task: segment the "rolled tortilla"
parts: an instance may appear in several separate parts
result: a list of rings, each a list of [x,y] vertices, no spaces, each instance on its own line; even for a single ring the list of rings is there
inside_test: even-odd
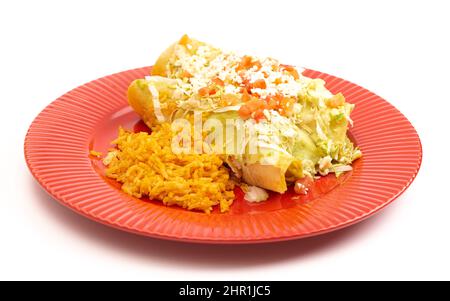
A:
[[[175,43],[168,47],[159,57],[153,66],[151,73],[151,75],[154,75],[173,78],[180,71],[181,67],[172,65],[177,58],[177,48],[182,46],[182,52],[188,53],[188,55],[194,55],[197,51],[199,47],[204,46],[209,44],[190,38],[186,35],[183,35],[178,42]],[[220,53],[220,49],[213,47],[209,45],[213,49],[215,49],[215,53],[216,55]]]
[[[190,39],[186,34],[178,42],[173,44],[162,53],[152,68],[151,78],[160,78],[159,83],[154,86],[157,90],[160,97],[155,101],[155,93],[152,93],[150,88],[151,82],[145,79],[140,79],[136,80],[129,86],[128,93],[128,101],[130,105],[139,115],[146,124],[150,127],[162,122],[163,118],[166,122],[170,122],[171,118],[178,109],[176,101],[176,97],[172,97],[174,90],[168,85],[160,84],[164,82],[163,78],[170,80],[166,77],[174,77],[178,70],[171,63],[176,57],[176,47],[190,45],[185,49],[193,54],[201,46],[206,44],[196,40]],[[248,162],[244,160],[241,171],[243,180],[248,184],[281,193],[285,192],[287,189],[285,174],[290,162],[284,162],[278,166],[274,165],[265,164],[252,160]]]
[[[137,79],[130,84],[127,95],[129,104],[148,126],[151,127],[163,122],[169,122],[172,115],[178,109],[175,97],[172,97],[175,88],[173,88],[163,82],[153,83],[151,81],[144,79]]]
[[[251,164],[242,166],[242,173],[244,181],[249,184],[277,192],[282,193],[287,190],[287,186],[285,176],[285,170],[279,167],[272,165],[265,165],[258,163]]]
[[[248,184],[281,193],[285,192],[287,188],[285,177],[287,166],[278,166],[258,163],[253,160],[251,164],[242,164],[242,169],[241,171],[243,180]],[[135,111],[150,128],[161,122],[155,113],[155,107],[152,93],[149,88],[150,83],[144,79],[137,79],[129,86],[128,93],[128,101],[130,105]],[[166,122],[170,122],[171,118],[178,109],[176,102],[173,98],[168,97],[159,99],[161,109],[160,111],[164,117]],[[158,93],[164,93],[159,88]]]
[[[259,145],[256,154],[250,152],[250,148],[247,143],[244,150],[239,150],[237,139],[239,139],[237,134],[233,143],[232,142],[223,144],[223,152],[225,155],[225,161],[236,174],[241,176],[244,181],[249,184],[277,192],[282,193],[286,191],[287,187],[285,175],[287,170],[294,158],[288,154],[276,149],[264,147],[263,145]],[[223,130],[222,137],[226,137],[228,141],[226,120],[239,118],[237,111],[229,111],[211,114],[205,122],[211,118],[221,122],[223,126]],[[234,150],[227,149],[228,143],[234,145]]]
[[[151,74],[153,75],[162,76],[168,76],[168,68],[170,59],[174,56],[175,50],[175,48],[178,43],[174,43],[163,52],[159,57],[155,63],[152,68]]]

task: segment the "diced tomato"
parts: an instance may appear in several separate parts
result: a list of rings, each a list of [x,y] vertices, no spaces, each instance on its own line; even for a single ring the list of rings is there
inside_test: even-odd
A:
[[[198,94],[203,97],[210,95],[210,89],[207,87],[202,87],[204,88],[200,88],[198,91]]]
[[[240,118],[247,119],[250,117],[254,118],[256,120],[260,120],[258,119],[264,118],[263,109],[267,109],[267,105],[266,101],[252,97],[252,99],[248,101],[243,105],[241,107],[239,111]]]
[[[243,85],[242,93],[244,93],[244,90],[248,91],[246,92],[250,94],[251,94],[251,90],[253,87],[253,83],[252,85],[248,79],[245,79],[243,80],[241,85]]]
[[[284,97],[282,94],[278,93],[278,94],[272,96],[268,96],[266,99],[267,107],[269,109],[277,110],[281,115],[287,115],[291,113],[293,109],[294,101],[294,99],[288,97]]]
[[[298,78],[299,80],[299,74],[297,70],[295,69],[294,69],[288,72],[297,80]]]
[[[256,111],[259,107],[259,105],[258,100],[251,100],[249,101],[244,105],[252,112]]]
[[[252,64],[252,60],[251,56],[243,56],[240,63],[239,64],[237,68],[237,70],[245,70],[250,68]]]
[[[255,66],[257,67],[257,71],[258,70],[262,67],[261,63],[257,60],[253,61],[253,58],[250,56],[243,56],[240,63],[239,64],[236,68],[236,71],[245,70],[247,70]]]
[[[238,74],[244,81],[245,76],[245,72],[244,71],[239,71]]]
[[[259,62],[261,61],[255,61],[254,63],[253,61],[252,67],[255,66],[257,67],[257,70],[260,70],[262,66],[263,65]]]
[[[294,78],[294,79],[298,79],[299,78],[299,74],[298,72],[293,66],[289,65],[282,65],[283,69],[290,73]]]
[[[266,84],[265,80],[263,79],[256,80],[255,82],[251,83],[250,82],[248,79],[244,79],[242,83],[242,84],[249,94],[254,94],[250,91],[254,88],[259,88],[264,89],[267,87]]]
[[[292,113],[293,105],[294,104],[291,98],[282,98],[279,102],[278,108],[277,108],[279,113],[284,116],[290,115]]]
[[[224,106],[228,106],[235,105],[239,103],[239,97],[233,94],[225,94],[221,99],[221,105]]]
[[[224,83],[220,78],[216,77],[212,79],[212,82],[217,85],[220,86],[224,86]]]
[[[181,75],[182,78],[189,78],[193,77],[193,75],[187,71],[183,71],[183,73]]]
[[[297,180],[294,185],[294,189],[295,193],[300,194],[307,194],[308,192],[311,188],[313,184],[314,183],[312,178],[307,176],[307,177],[302,178]]]
[[[179,44],[182,45],[186,45],[190,42],[190,38],[185,34],[185,36],[184,34],[180,40],[179,39]]]
[[[283,101],[283,96],[279,94],[276,95],[271,97],[271,98],[270,102],[274,109],[276,109],[280,108],[281,104],[282,99]]]
[[[265,118],[262,107],[261,109],[259,109],[252,113],[252,117],[257,121],[258,121]]]
[[[344,105],[345,101],[345,98],[342,93],[339,93],[326,100],[326,103],[329,107],[336,108],[340,106]]]
[[[284,97],[282,94],[279,93],[273,96],[273,98],[277,101],[278,105],[281,105],[282,101],[283,103]]]
[[[245,104],[250,108],[250,110],[253,112],[259,110],[257,109],[262,109],[266,108],[267,104],[264,100],[258,99],[253,99],[255,100],[251,100]]]
[[[260,80],[256,80],[252,85],[253,88],[257,88],[266,89],[266,83],[264,79],[258,79]]]
[[[246,88],[243,87],[241,93],[242,91],[242,101],[245,102],[249,102],[247,101],[251,100],[251,96],[248,92]]]
[[[242,105],[238,111],[239,116],[243,119],[245,120],[249,118],[252,112],[250,110],[246,105]]]
[[[269,109],[276,109],[278,107],[279,103],[276,99],[272,97],[269,97],[266,99],[267,103]]]

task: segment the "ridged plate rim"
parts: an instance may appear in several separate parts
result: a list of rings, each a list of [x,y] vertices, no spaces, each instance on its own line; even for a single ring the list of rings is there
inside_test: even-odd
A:
[[[130,81],[148,74],[151,66],[129,70],[103,77],[80,86],[66,93],[47,106],[33,121],[25,137],[24,152],[27,165],[34,177],[46,191],[63,205],[88,218],[115,228],[152,237],[180,241],[204,243],[260,243],[296,239],[330,232],[356,223],[372,215],[392,202],[407,189],[416,176],[422,162],[422,145],[415,129],[403,114],[381,97],[353,83],[328,74],[308,69],[303,74],[310,77],[324,79],[332,93],[342,91],[349,102],[356,103],[356,108],[352,116],[356,125],[351,131],[364,153],[360,169],[356,169],[349,181],[322,197],[319,201],[289,209],[246,216],[242,219],[232,218],[226,215],[195,213],[162,206],[151,206],[132,201],[106,183],[93,169],[88,156],[88,144],[93,131],[103,120],[126,102],[125,91]],[[74,174],[84,184],[79,187],[67,180]],[[64,131],[58,128],[56,121],[63,121],[67,123]],[[341,202],[346,206],[334,207],[335,211],[327,212],[333,208],[329,205]],[[388,171],[397,170],[397,174],[382,173],[383,168]],[[79,118],[79,128],[74,122],[73,118]],[[73,168],[67,172],[63,168]],[[110,102],[105,105],[105,98]],[[72,135],[70,139],[65,136]]]

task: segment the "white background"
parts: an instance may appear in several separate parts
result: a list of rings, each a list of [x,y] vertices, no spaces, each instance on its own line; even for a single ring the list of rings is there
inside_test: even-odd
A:
[[[0,49],[1,125],[2,133],[0,153],[0,280],[93,280],[124,279],[133,280],[371,280],[450,279],[450,240],[450,199],[448,191],[450,95],[449,58],[449,37],[450,23],[448,1],[261,1],[160,1],[0,1]],[[61,206],[45,193],[33,179],[26,166],[23,155],[23,142],[26,131],[35,116],[49,103],[67,91],[86,82],[111,73],[152,64],[163,49],[184,33],[224,48],[276,57],[286,63],[297,64],[336,75],[357,83],[387,99],[407,116],[419,132],[423,145],[424,155],[422,167],[415,182],[400,198],[380,213],[366,221],[344,230],[314,238],[268,245],[242,246],[206,246],[162,241],[129,234],[94,223]]]

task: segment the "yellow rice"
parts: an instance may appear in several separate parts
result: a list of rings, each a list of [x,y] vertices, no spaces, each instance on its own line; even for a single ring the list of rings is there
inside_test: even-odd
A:
[[[90,153],[90,155],[97,158],[101,158],[102,157],[102,153],[97,151],[91,150]]]
[[[131,133],[120,128],[118,138],[112,143],[117,145],[117,149],[113,150],[105,157],[104,162],[107,166],[106,175],[122,183],[122,190],[128,194],[140,198],[147,195],[150,199],[160,200],[167,205],[177,205],[190,210],[199,210],[209,213],[215,205],[219,205],[221,212],[228,211],[234,199],[233,189],[234,185],[230,179],[228,170],[219,156],[212,154],[174,154],[171,149],[171,142],[173,134],[170,125],[166,123],[154,129],[151,135],[145,132]]]

